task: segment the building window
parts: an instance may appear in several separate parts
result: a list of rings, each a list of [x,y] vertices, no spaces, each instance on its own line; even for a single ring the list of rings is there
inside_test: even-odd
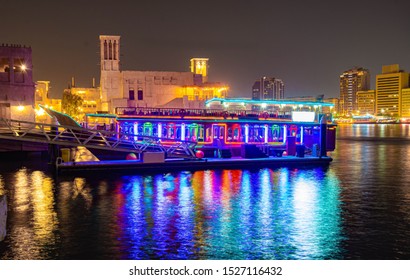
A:
[[[0,58],[0,82],[9,82],[10,80],[10,68],[9,59],[7,58]]]
[[[24,83],[24,79],[25,65],[23,58],[14,58],[14,64],[13,68],[14,74],[14,81],[17,83]]]
[[[135,100],[135,96],[134,89],[130,89],[129,92],[129,100]]]
[[[114,56],[114,60],[118,59],[117,58],[116,54],[117,50],[117,44],[115,40],[114,43],[114,51],[113,52]]]
[[[109,60],[112,60],[112,43],[110,40],[109,45]]]
[[[107,46],[107,42],[105,39],[104,44],[104,49],[103,47],[104,56],[104,60],[107,60],[107,55],[108,51]]]
[[[10,70],[9,59],[7,58],[0,58],[0,73],[5,72],[9,72]]]
[[[165,85],[169,85],[170,83],[170,77],[163,77],[162,80],[162,84]]]
[[[138,89],[137,93],[138,95],[138,100],[143,100],[143,90],[142,89]]]

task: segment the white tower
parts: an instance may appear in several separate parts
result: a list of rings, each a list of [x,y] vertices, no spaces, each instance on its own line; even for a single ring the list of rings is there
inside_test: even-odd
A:
[[[121,88],[120,55],[120,36],[100,35],[100,55],[101,73],[100,82],[102,102],[102,110],[105,111],[112,112],[111,103],[112,99],[117,98],[122,98],[121,91],[120,86]]]

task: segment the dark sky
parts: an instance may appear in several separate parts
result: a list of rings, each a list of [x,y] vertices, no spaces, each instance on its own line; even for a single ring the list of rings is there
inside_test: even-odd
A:
[[[34,80],[51,80],[54,95],[59,95],[70,81],[72,76],[76,77],[77,86],[89,87],[93,76],[99,81],[99,52],[98,38],[100,34],[121,36],[121,57],[123,70],[147,70],[188,71],[190,57],[210,57],[210,80],[226,82],[231,86],[230,96],[250,97],[253,81],[262,76],[271,76],[283,79],[285,83],[285,96],[300,96],[324,94],[328,97],[339,96],[338,79],[342,72],[355,66],[367,67],[371,72],[373,89],[375,75],[380,73],[382,65],[398,63],[405,71],[410,71],[410,0],[373,1],[363,0],[350,1],[272,0],[226,1],[188,1],[92,0],[14,1],[0,0],[1,11],[0,43],[26,44],[33,48]]]

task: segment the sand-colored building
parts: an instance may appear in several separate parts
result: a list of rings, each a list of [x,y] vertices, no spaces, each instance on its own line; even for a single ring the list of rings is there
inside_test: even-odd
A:
[[[100,35],[100,53],[101,75],[100,79],[101,101],[101,111],[115,113],[115,109],[119,107],[165,107],[170,108],[174,107],[197,108],[203,107],[203,102],[208,99],[215,97],[226,97],[228,89],[227,85],[208,82],[208,58],[194,58],[190,60],[191,68],[191,72],[167,71],[144,71],[122,70],[120,63],[120,36],[114,36]]]
[[[30,47],[15,45],[2,44],[0,47],[0,117],[29,121],[34,121],[34,91],[35,87],[32,77],[32,51]]]

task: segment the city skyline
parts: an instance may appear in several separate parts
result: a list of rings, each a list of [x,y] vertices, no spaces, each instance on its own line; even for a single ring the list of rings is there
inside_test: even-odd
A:
[[[120,35],[122,39],[122,68],[144,70],[189,71],[188,59],[192,57],[209,57],[210,79],[222,81],[230,85],[230,97],[251,97],[253,81],[261,76],[279,76],[286,84],[285,97],[323,94],[327,97],[339,97],[339,76],[343,71],[357,66],[369,69],[371,77],[371,85],[375,84],[375,77],[380,71],[382,65],[399,64],[405,70],[410,69],[410,40],[403,36],[407,31],[410,21],[406,11],[410,6],[408,1],[392,1],[386,6],[370,1],[357,2],[352,10],[348,0],[343,6],[321,1],[293,3],[277,3],[270,1],[258,1],[250,3],[238,3],[234,1],[215,2],[209,1],[203,6],[189,4],[185,1],[145,3],[135,3],[131,1],[119,1],[114,4],[108,1],[90,1],[86,3],[79,1],[43,1],[35,4],[17,5],[11,2],[2,4],[5,10],[3,27],[0,31],[1,43],[31,45],[33,52],[34,80],[50,80],[53,96],[60,96],[70,82],[72,77],[76,77],[77,85],[85,87],[90,86],[94,77],[99,79],[98,35]]]

